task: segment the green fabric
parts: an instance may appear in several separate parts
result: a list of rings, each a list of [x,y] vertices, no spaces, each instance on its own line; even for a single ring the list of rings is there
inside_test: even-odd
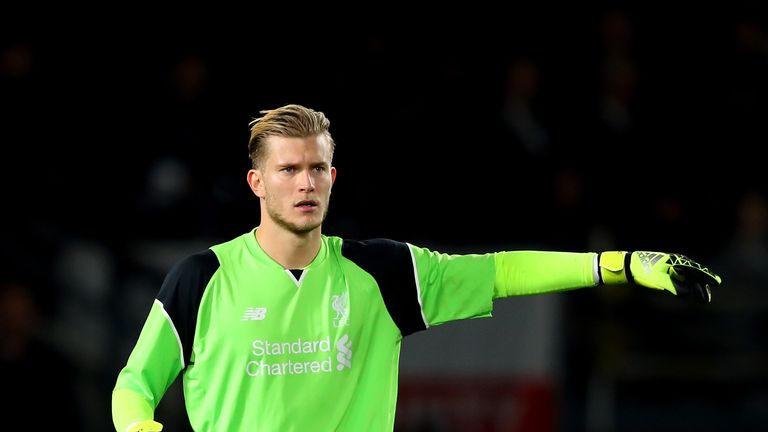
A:
[[[454,320],[491,316],[495,273],[493,254],[477,255],[449,255],[431,251],[410,245],[417,266],[420,294],[424,316],[428,325],[433,326]]]
[[[221,265],[205,288],[197,316],[197,325],[192,350],[193,361],[183,372],[184,395],[190,423],[196,431],[393,431],[398,379],[398,366],[402,335],[389,313],[375,278],[341,254],[342,239],[324,236],[320,252],[298,281],[264,252],[256,241],[252,231],[229,242],[212,247]],[[424,315],[431,326],[450,320],[490,315],[493,289],[493,256],[451,257],[409,245],[412,257],[406,269],[394,269],[418,279],[419,292],[406,293],[408,299],[421,300]],[[154,407],[181,368],[179,345],[160,306],[156,304],[131,358],[118,379],[117,388],[132,389]]]
[[[497,252],[495,256],[496,280],[494,292],[494,298],[545,293],[569,290],[579,288],[596,286],[597,282],[594,277],[595,253],[583,253],[532,251],[513,251],[511,252]]]

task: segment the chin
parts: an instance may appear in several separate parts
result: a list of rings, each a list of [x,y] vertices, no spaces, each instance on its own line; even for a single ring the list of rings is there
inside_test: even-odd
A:
[[[305,226],[296,226],[293,232],[297,234],[307,234],[313,231],[318,228],[319,228],[320,225],[307,225]]]
[[[308,233],[320,227],[323,221],[317,221],[311,220],[313,221],[305,221],[299,222],[292,224],[293,231],[297,233]]]

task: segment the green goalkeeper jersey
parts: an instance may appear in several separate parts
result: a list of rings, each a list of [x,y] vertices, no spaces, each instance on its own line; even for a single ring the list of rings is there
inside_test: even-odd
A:
[[[286,270],[260,248],[253,231],[183,260],[170,271],[152,307],[135,348],[117,379],[116,390],[133,391],[153,410],[179,373],[183,374],[184,395],[190,423],[196,431],[392,431],[394,426],[400,346],[404,336],[452,320],[490,316],[494,294],[494,255],[448,255],[390,240],[353,241],[324,236],[319,253],[310,265],[300,271]]]

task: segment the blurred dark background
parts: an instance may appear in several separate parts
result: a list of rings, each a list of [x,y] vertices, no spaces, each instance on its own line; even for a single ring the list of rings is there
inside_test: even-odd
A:
[[[620,5],[522,10],[511,5],[506,13],[451,10],[452,17],[362,14],[344,24],[291,20],[268,29],[257,15],[177,17],[173,20],[64,20],[28,26],[8,16],[0,36],[0,181],[3,199],[0,310],[0,363],[4,386],[19,395],[1,409],[40,428],[65,421],[82,431],[108,431],[110,390],[134,343],[165,272],[180,257],[245,232],[258,224],[258,202],[246,186],[248,123],[263,110],[295,102],[326,112],[337,147],[334,162],[339,172],[324,233],[353,238],[387,237],[449,252],[531,249],[581,251],[650,249],[685,253],[725,276],[711,306],[691,305],[660,293],[628,287],[576,291],[535,299],[508,299],[489,322],[451,324],[405,341],[397,431],[648,431],[768,430],[768,293],[768,212],[762,147],[768,140],[768,14],[760,2],[731,2],[705,7],[669,9]],[[426,341],[489,339],[508,350],[490,363],[462,353],[455,369],[434,359],[453,353],[450,347]],[[185,428],[178,382],[161,405],[159,416],[171,431]],[[507,322],[521,337],[506,337]],[[493,410],[465,409],[482,403]]]

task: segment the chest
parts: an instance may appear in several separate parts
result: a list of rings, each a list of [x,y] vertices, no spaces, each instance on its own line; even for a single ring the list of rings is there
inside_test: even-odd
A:
[[[201,306],[198,319],[198,336],[205,339],[208,344],[224,345],[233,344],[252,344],[254,340],[265,340],[278,342],[307,341],[320,341],[329,338],[333,340],[345,334],[360,332],[383,307],[376,283],[372,278],[346,273],[340,268],[326,267],[321,269],[307,269],[298,278],[287,271],[276,270],[262,275],[245,274],[241,272],[221,274],[209,288]]]

